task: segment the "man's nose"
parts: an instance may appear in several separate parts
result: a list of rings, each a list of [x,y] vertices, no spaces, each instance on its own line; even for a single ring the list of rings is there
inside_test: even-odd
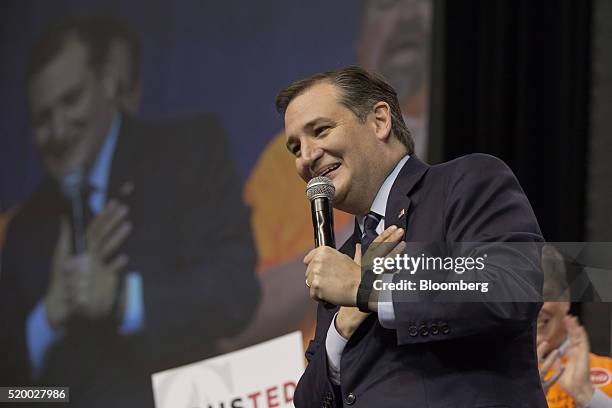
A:
[[[412,21],[416,20],[423,19],[423,14],[431,5],[431,0],[403,0],[398,2],[398,9],[396,12],[400,20],[405,21]]]
[[[53,111],[51,118],[51,135],[54,140],[59,141],[63,141],[66,137],[66,118],[63,112],[59,111]]]
[[[310,144],[306,144],[302,146],[301,151],[303,162],[303,166],[310,172],[311,176],[316,169],[318,160],[323,156],[323,149],[315,145]]]

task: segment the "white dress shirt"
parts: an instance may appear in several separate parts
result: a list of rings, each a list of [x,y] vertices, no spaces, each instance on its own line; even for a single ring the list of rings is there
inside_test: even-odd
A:
[[[328,372],[330,380],[336,385],[340,385],[340,362],[342,353],[348,341],[339,334],[335,326],[336,314],[332,320],[326,336],[326,346],[328,362]],[[386,206],[393,185],[398,175],[410,156],[406,155],[397,163],[394,169],[386,178],[376,195],[370,210],[382,216],[376,230],[378,234],[384,232]],[[381,291],[378,304],[378,318],[382,326],[389,329],[395,328],[395,315],[390,291]],[[356,216],[360,230],[363,235],[364,225],[364,216]],[[385,274],[382,281],[391,282],[393,277],[391,274]]]

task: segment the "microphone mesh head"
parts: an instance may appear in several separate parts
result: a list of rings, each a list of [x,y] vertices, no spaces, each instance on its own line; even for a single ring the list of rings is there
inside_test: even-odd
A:
[[[324,197],[332,201],[333,197],[335,193],[335,188],[333,184],[332,180],[327,177],[323,176],[319,176],[311,179],[308,183],[306,189],[306,193],[309,200],[312,201],[316,198]]]

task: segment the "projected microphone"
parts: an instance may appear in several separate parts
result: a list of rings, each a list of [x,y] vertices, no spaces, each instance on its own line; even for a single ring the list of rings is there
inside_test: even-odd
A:
[[[335,192],[335,188],[332,182],[328,177],[321,176],[313,178],[308,182],[306,190],[307,196],[311,203],[311,210],[314,233],[315,247],[324,246],[329,246],[335,248],[335,242],[333,224],[333,211],[332,202]]]
[[[84,178],[82,169],[77,169],[67,173],[61,178],[60,183],[63,194],[69,203],[70,213],[70,221],[73,249],[73,254],[78,254],[83,253],[86,249],[85,226],[85,213],[82,193],[84,186]]]

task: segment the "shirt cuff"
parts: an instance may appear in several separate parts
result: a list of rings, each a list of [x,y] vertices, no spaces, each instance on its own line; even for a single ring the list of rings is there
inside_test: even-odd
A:
[[[44,365],[44,360],[46,352],[53,343],[64,335],[64,330],[55,330],[50,326],[46,316],[46,309],[42,299],[35,307],[28,317],[26,331],[26,338],[30,361],[32,369],[32,375],[33,379],[37,379],[42,372]]]
[[[331,383],[340,386],[340,364],[342,353],[348,341],[348,340],[341,336],[336,329],[335,324],[337,313],[336,313],[333,318],[327,333],[326,340],[326,348],[328,364],[328,372]]]
[[[140,331],[144,325],[144,315],[143,292],[142,277],[140,273],[135,272],[131,272],[126,275],[126,300],[125,311],[123,321],[119,329],[119,333],[122,335],[129,335]]]
[[[378,309],[378,318],[380,323],[383,328],[390,329],[395,329],[395,318],[394,307],[392,301],[392,291],[387,289],[385,290],[381,290],[379,294]],[[382,274],[382,283],[389,283],[393,281],[394,274]]]
[[[588,404],[587,408],[612,408],[612,398],[611,398],[600,390],[601,389],[596,389],[594,393],[590,403]]]

